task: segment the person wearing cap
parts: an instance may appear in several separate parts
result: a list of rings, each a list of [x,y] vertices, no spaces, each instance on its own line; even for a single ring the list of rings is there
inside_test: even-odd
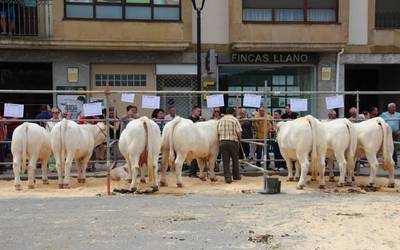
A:
[[[51,116],[50,120],[46,123],[46,129],[50,132],[55,125],[60,119],[60,112],[58,108],[57,107],[53,107],[51,110]]]

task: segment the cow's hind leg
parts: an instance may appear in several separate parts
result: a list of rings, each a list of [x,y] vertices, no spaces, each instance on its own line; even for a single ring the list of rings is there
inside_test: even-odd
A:
[[[212,155],[210,158],[208,162],[208,165],[210,173],[210,179],[212,182],[216,182],[217,180],[217,178],[216,178],[214,170],[217,158],[217,154],[214,155],[216,156]]]
[[[340,175],[339,180],[337,186],[339,187],[343,187],[345,183],[346,169],[347,164],[346,160],[344,156],[344,152],[336,154],[335,155],[335,156],[337,160],[339,168]]]
[[[146,176],[147,164],[142,164],[142,166],[140,166],[140,182],[144,184],[146,183]]]
[[[43,184],[47,185],[49,184],[48,177],[48,158],[44,158],[46,159],[42,159],[41,162],[42,178],[42,180]]]
[[[14,157],[13,162],[14,181],[15,189],[18,191],[22,190],[21,185],[20,174],[21,170],[21,166],[22,160],[17,157]]]
[[[324,156],[319,159],[319,188],[324,189],[326,184],[325,183],[325,167],[326,169],[325,160],[325,156]]]
[[[309,167],[310,163],[309,162],[308,157],[304,156],[300,156],[299,158],[298,156],[299,164],[300,162],[301,170],[300,179],[297,186],[298,189],[303,189],[305,185],[307,173],[309,172]]]
[[[73,160],[73,156],[72,154],[68,154],[66,158],[65,164],[64,175],[63,188],[69,188],[69,182],[71,169]]]
[[[34,184],[35,179],[36,161],[37,161],[36,157],[31,157],[28,162],[28,187],[29,189],[33,189],[35,185]]]
[[[131,183],[129,187],[129,190],[134,193],[135,192],[137,191],[136,179],[137,179],[139,168],[139,157],[132,157],[131,155],[131,161],[129,161],[133,164],[129,167],[131,167],[132,177]]]
[[[295,181],[299,181],[300,177],[300,173],[301,167],[299,161],[296,161],[295,164]]]
[[[56,161],[56,167],[58,178],[58,186],[59,188],[63,188],[63,169],[61,161],[58,157],[55,157]]]
[[[333,170],[334,166],[334,162],[332,158],[330,156],[327,160],[327,164],[329,173],[329,182],[335,182],[335,179]]]
[[[394,166],[390,166],[389,171],[388,169],[389,176],[389,180],[388,187],[390,188],[394,188],[395,186],[395,171]]]
[[[204,171],[205,165],[205,161],[198,159],[196,159],[198,164],[199,170],[200,172],[199,177],[202,181],[206,181],[206,176]]]
[[[293,162],[290,160],[286,160],[286,164],[288,171],[288,180],[289,182],[293,182],[294,181],[293,174]]]
[[[370,174],[368,186],[373,186],[374,185],[379,163],[377,159],[375,154],[367,153],[366,152],[366,156],[368,161],[370,165]]]
[[[159,190],[158,179],[158,170],[159,166],[158,161],[158,156],[159,155],[155,156],[153,160],[154,164],[153,171],[153,179],[152,188],[154,192],[158,191]]]
[[[175,171],[177,182],[177,187],[183,187],[182,178],[182,167],[185,160],[185,157],[180,154],[178,154],[175,161]]]
[[[168,160],[169,154],[168,156],[168,151],[164,150],[162,150],[166,152],[163,152],[162,154],[161,167],[161,171],[160,186],[168,186],[166,175],[167,175],[168,164],[169,158]]]

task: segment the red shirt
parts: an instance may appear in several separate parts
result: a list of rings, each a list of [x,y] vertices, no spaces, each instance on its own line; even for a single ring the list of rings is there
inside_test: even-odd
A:
[[[94,116],[90,116],[84,117],[86,116],[80,116],[79,119],[79,124],[96,124],[99,122],[97,121],[87,121],[84,119],[98,119],[98,117]]]

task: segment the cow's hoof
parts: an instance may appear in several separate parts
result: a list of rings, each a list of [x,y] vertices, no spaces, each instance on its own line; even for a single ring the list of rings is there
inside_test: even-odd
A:
[[[298,185],[297,188],[299,190],[303,190],[304,189],[304,185]]]
[[[163,187],[167,187],[168,185],[166,182],[160,181],[160,186]]]
[[[311,181],[312,182],[317,180],[315,178],[311,178],[310,182]]]
[[[86,181],[86,179],[78,179],[78,183],[84,184]]]
[[[21,191],[22,189],[21,185],[19,184],[17,185],[15,185],[15,190],[17,191]]]
[[[49,180],[44,180],[42,181],[44,185],[49,185]]]
[[[295,177],[295,181],[297,182],[301,179],[299,177]]]
[[[132,182],[132,179],[127,179],[127,182],[130,183]]]
[[[142,184],[146,184],[146,180],[145,179],[141,179],[140,181]]]
[[[152,189],[153,192],[155,192],[159,191],[159,187],[157,186],[153,186]]]
[[[63,184],[63,189],[70,189],[70,188],[69,184]]]
[[[205,181],[207,180],[206,177],[199,177],[200,180]]]
[[[293,179],[295,178],[291,177],[287,179],[287,182],[293,182],[295,180]]]
[[[335,182],[335,178],[333,177],[329,177],[329,182]]]
[[[343,183],[339,183],[335,186],[339,187],[343,187],[345,185]]]
[[[131,188],[130,191],[131,193],[135,193],[137,190],[137,188],[135,187]]]
[[[217,182],[219,180],[215,177],[209,179],[211,180],[209,181],[213,182]]]
[[[374,185],[374,183],[370,183],[367,185],[368,188],[372,188]]]
[[[183,184],[181,183],[177,183],[177,187],[179,188],[183,188]]]
[[[352,182],[346,182],[345,186],[350,187],[352,186]]]
[[[58,184],[59,189],[63,189],[63,184]]]
[[[352,177],[352,181],[355,181],[355,177]]]
[[[319,189],[325,189],[325,185],[319,185]]]
[[[28,189],[34,189],[35,186],[33,185],[28,185]]]
[[[36,179],[33,180],[34,184],[36,184]]]
[[[388,188],[395,188],[395,183],[390,183],[389,185],[388,183]]]

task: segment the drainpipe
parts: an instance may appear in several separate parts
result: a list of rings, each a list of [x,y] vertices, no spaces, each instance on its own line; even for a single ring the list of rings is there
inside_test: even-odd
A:
[[[338,92],[339,90],[339,85],[340,69],[340,58],[341,56],[344,52],[344,48],[343,48],[338,52],[337,57],[336,74],[336,87],[335,91]]]
[[[336,74],[336,85],[335,92],[336,90],[336,95],[338,95],[339,89],[339,82],[340,78],[339,80],[340,74],[340,58],[341,56],[344,52],[344,48],[343,48],[338,52],[337,57]],[[339,112],[340,114],[340,108],[338,111],[337,117],[340,117]],[[343,109],[343,115],[345,112],[343,107]]]

